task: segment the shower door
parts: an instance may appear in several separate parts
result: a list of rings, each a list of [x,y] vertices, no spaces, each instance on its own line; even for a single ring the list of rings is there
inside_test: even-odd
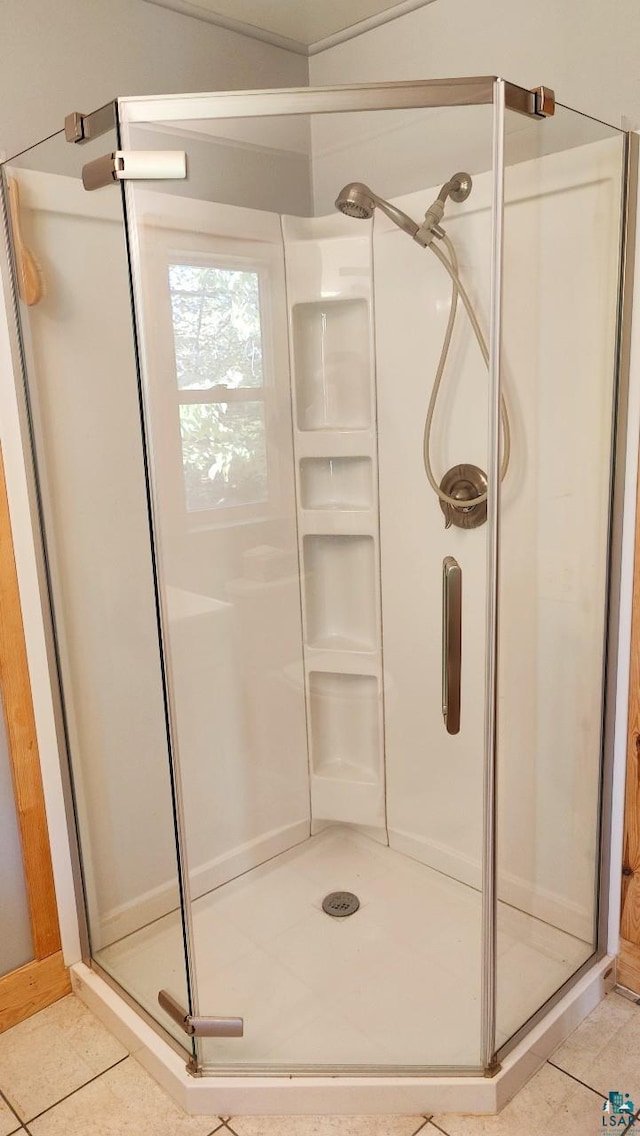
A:
[[[489,337],[495,187],[493,169],[493,84],[487,83],[479,106],[476,83],[343,93],[336,101],[302,91],[296,108],[284,94],[120,101],[124,149],[184,151],[188,178],[157,184],[128,182],[126,194],[168,669],[173,737],[182,795],[192,949],[197,977],[196,1014],[242,1016],[244,1037],[198,1039],[200,1063],[210,1070],[484,1069],[482,1015],[488,1004],[482,930],[493,914],[483,906],[487,616],[489,526],[450,528],[424,473],[422,431],[451,303],[452,281],[437,260],[378,212],[374,220],[341,216],[333,204],[342,186],[358,179],[411,215],[421,217],[453,173],[465,169],[474,181],[469,201],[448,204],[446,222],[478,320]],[[491,471],[487,412],[496,387],[462,313],[451,345],[455,378],[438,406],[431,453],[439,478],[460,461]],[[442,715],[443,568],[452,559],[462,572],[463,657],[449,660],[461,681],[459,732],[455,731],[452,680],[450,733]]]
[[[122,199],[119,187],[106,194],[87,194],[81,181],[83,165],[118,145],[113,106],[93,116],[95,126],[110,120],[111,128],[78,148],[65,139],[64,130],[5,163],[2,172],[13,251],[18,349],[24,370],[24,438],[33,455],[32,495],[34,527],[40,520],[42,592],[51,669],[61,685],[56,695],[58,743],[70,762],[69,824],[77,827],[81,858],[78,899],[86,908],[83,953],[153,1018],[170,1030],[182,1050],[191,1051],[190,1039],[159,1010],[156,996],[149,998],[139,976],[149,973],[183,1005],[190,1006],[181,907],[175,813],[170,776],[162,658],[156,619],[156,584],[149,518]],[[162,918],[162,935],[154,940],[148,929]]]
[[[606,925],[607,835],[601,847],[601,824],[606,824],[613,743],[616,667],[616,633],[622,491],[625,462],[626,384],[620,368],[622,297],[620,287],[625,231],[626,178],[631,164],[630,140],[619,130],[558,104],[553,115],[541,122],[527,122],[508,109],[505,114],[502,378],[513,422],[511,469],[502,484],[499,553],[499,589],[497,765],[497,1048],[512,1039],[569,977],[606,951]]]

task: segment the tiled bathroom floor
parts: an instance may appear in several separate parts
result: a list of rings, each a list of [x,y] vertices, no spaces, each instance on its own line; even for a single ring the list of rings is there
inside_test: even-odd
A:
[[[485,1118],[452,1114],[430,1116],[290,1117],[188,1117],[179,1109],[73,994],[0,1036],[0,1136],[18,1133],[34,1136],[210,1136],[213,1132],[250,1136],[414,1136],[418,1131],[427,1136],[544,1136],[556,1132],[566,1136],[593,1136],[602,1131],[602,1103],[609,1091],[618,1090],[640,1103],[640,1006],[615,993],[608,996],[561,1047],[499,1116]]]
[[[208,1039],[206,1057],[211,1063],[231,1062],[296,1064],[325,1063],[344,1064],[477,1065],[480,1048],[480,971],[481,897],[478,892],[348,828],[333,828],[197,900],[192,906],[200,1012],[244,1017],[246,1035],[241,1039]],[[588,958],[592,950],[586,943],[501,903],[498,918],[498,1041],[503,1042]],[[98,960],[153,1016],[158,1016],[157,992],[164,987],[185,1004],[181,930],[176,912],[98,952]],[[332,890],[351,890],[360,897],[361,909],[349,918],[335,920],[321,911],[322,898]]]

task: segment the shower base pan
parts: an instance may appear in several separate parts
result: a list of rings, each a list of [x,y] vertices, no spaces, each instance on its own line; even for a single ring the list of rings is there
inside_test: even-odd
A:
[[[218,1076],[192,1077],[187,1072],[184,1060],[99,976],[82,962],[70,967],[74,991],[187,1114],[246,1115],[348,1115],[457,1112],[491,1115],[501,1110],[557,1048],[615,985],[614,959],[604,957],[568,993],[507,1057],[495,1077],[398,1077]]]
[[[478,996],[469,983],[477,947],[480,896],[472,889],[350,830],[335,828],[306,841],[245,876],[201,897],[192,905],[201,999],[217,1007],[222,993],[230,991],[252,1028],[243,1039],[217,1041],[206,1057],[213,1064],[279,1062],[274,1072],[216,1071],[194,1078],[185,1068],[186,1056],[173,1050],[105,980],[82,963],[72,969],[75,991],[188,1113],[241,1114],[459,1112],[493,1113],[504,1105],[614,984],[612,959],[597,961],[510,1053],[495,1076],[395,1075],[392,1066],[429,1066],[437,1055],[450,1066],[469,1064],[465,1034],[478,1035]],[[588,944],[500,903],[498,947],[499,958],[498,1041],[499,1045],[589,957]],[[100,964],[122,977],[140,1003],[151,1011],[173,937],[180,934],[176,912],[101,951]],[[309,1075],[304,1069],[289,1076],[287,1066],[326,1064],[329,1056],[344,1065],[358,1061],[387,1067],[382,1075]],[[339,884],[358,894],[362,907],[348,918],[332,919],[322,911],[323,898]],[[275,1011],[261,975],[270,974],[279,991]],[[212,928],[216,929],[217,965],[212,962]],[[288,1013],[276,1012],[286,1002]]]
[[[435,1069],[475,1072],[480,1046],[482,896],[479,891],[347,826],[337,825],[301,842],[263,864],[192,901],[192,944],[200,1007],[224,1016],[241,1016],[246,1022],[244,1037],[206,1039],[202,1056],[207,1072],[307,1073],[339,1066],[342,1074],[382,1068],[405,1075]],[[592,945],[502,902],[498,903],[497,934],[498,970],[496,1040],[500,1047],[593,956]],[[96,963],[155,1019],[159,989],[165,988],[175,995],[181,989],[182,926],[177,909],[96,952]],[[328,918],[324,906],[328,892],[355,892],[360,906],[348,919]],[[168,1019],[164,1024],[183,1045],[183,1032]]]

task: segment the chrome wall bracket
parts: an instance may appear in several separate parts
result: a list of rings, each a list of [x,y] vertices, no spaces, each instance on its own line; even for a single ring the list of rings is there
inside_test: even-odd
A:
[[[244,1023],[242,1018],[238,1017],[196,1016],[190,1014],[166,990],[161,990],[158,995],[158,1002],[160,1006],[170,1018],[180,1026],[187,1035],[198,1037],[242,1037],[244,1033]]]
[[[186,155],[184,151],[123,151],[117,150],[83,165],[82,180],[85,189],[90,191],[101,188],[119,180],[170,180],[186,178]]]
[[[76,111],[66,116],[64,126],[66,141],[72,143],[86,143],[115,128],[116,122],[116,111],[115,102],[111,101],[88,115]]]
[[[459,502],[456,506],[441,500],[440,506],[445,518],[445,529],[453,526],[468,529],[472,529],[484,524],[487,517],[487,476],[479,467],[469,463],[461,463],[448,470],[443,477],[440,486],[443,493]],[[482,496],[486,499],[476,504],[467,504]]]
[[[531,90],[534,100],[534,116],[541,118],[546,118],[554,115],[556,103],[554,90],[544,86],[540,86]]]

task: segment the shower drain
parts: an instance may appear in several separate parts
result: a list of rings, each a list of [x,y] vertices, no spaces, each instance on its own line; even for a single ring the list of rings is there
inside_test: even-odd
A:
[[[340,918],[351,915],[359,909],[360,903],[358,898],[355,894],[345,891],[338,891],[327,894],[322,903],[323,911],[331,916]]]

